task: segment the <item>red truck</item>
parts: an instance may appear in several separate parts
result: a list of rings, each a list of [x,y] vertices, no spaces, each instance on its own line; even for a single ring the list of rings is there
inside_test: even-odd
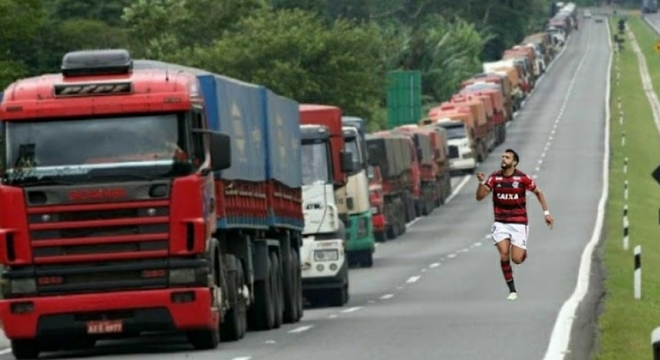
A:
[[[382,176],[382,189],[384,201],[384,213],[387,225],[387,238],[393,239],[406,232],[406,223],[413,218],[415,208],[413,170],[414,150],[411,146],[412,140],[407,136],[386,131],[382,131],[367,135],[367,144],[369,156],[369,164],[373,167],[378,167]]]
[[[100,50],[67,53],[62,60],[62,73],[19,80],[6,88],[0,110],[5,134],[2,184],[0,188],[0,262],[4,267],[0,316],[15,359],[35,359],[40,352],[93,346],[98,339],[140,336],[143,332],[183,332],[196,349],[214,349],[220,341],[242,339],[247,329],[270,329],[298,321],[303,315],[301,268],[299,254],[303,227],[298,104],[265,88],[196,69],[166,63],[133,61],[126,50]]]
[[[503,95],[500,89],[498,89],[498,85],[482,83],[470,85],[460,90],[459,94],[464,95],[482,97],[487,97],[492,105],[492,110],[490,115],[493,126],[492,132],[494,137],[494,146],[498,146],[504,142],[506,138],[506,111],[503,99]]]
[[[404,125],[394,129],[394,131],[407,134],[411,137],[415,145],[417,161],[420,170],[421,190],[420,198],[417,202],[418,215],[425,216],[432,212],[434,208],[444,203],[451,191],[451,180],[446,144],[435,129],[429,128],[420,128],[416,125]]]

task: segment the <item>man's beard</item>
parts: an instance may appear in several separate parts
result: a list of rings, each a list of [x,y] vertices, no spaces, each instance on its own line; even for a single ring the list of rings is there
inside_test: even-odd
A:
[[[501,163],[501,166],[502,170],[505,170],[511,167],[513,165],[508,165],[505,163]]]

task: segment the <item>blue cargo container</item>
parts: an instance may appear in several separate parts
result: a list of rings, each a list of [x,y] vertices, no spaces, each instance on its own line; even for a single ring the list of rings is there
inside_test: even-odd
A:
[[[221,172],[221,178],[231,180],[244,180],[256,182],[267,180],[266,167],[266,138],[263,133],[263,123],[265,117],[260,96],[261,90],[260,86],[248,84],[216,75],[200,75],[199,78],[206,108],[209,127],[213,130],[220,131],[228,134],[232,140],[232,167]]]
[[[267,177],[278,181],[291,188],[297,188],[302,186],[300,142],[300,121],[299,104],[295,101],[278,95],[265,88],[261,91],[264,102],[265,113],[264,122],[264,131],[267,135]]]

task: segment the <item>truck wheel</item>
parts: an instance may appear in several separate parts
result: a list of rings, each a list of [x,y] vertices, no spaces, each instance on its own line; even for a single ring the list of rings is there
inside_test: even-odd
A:
[[[362,266],[367,268],[371,268],[373,265],[373,252],[369,250],[364,250],[363,253],[363,259],[361,263]]]
[[[265,280],[256,281],[254,284],[254,302],[251,307],[250,312],[250,328],[254,328],[256,330],[269,330],[273,328],[275,320],[275,303],[274,295],[272,292],[272,278],[271,271],[272,267],[270,263],[270,258],[267,258],[267,264],[265,264],[265,268],[269,270]]]
[[[330,298],[330,302],[331,306],[342,306],[349,301],[349,284],[348,273],[346,270],[344,280],[344,284],[341,288],[332,290],[332,294]]]
[[[299,283],[301,277],[297,274],[300,272],[300,264],[298,260],[296,252],[291,248],[289,257],[290,261],[288,269],[289,276],[287,282],[288,286],[284,288],[285,294],[284,313],[283,315],[285,323],[295,323],[300,319],[299,310],[299,301],[302,302],[302,296],[301,287]]]
[[[275,314],[274,319],[274,324],[273,328],[279,328],[283,322],[284,298],[282,279],[281,269],[280,265],[279,256],[275,252],[271,252],[270,256],[271,260],[271,265],[272,283],[274,298],[273,297]]]
[[[224,316],[220,327],[222,341],[236,341],[241,339],[245,333],[244,327],[246,314],[246,305],[245,300],[242,294],[242,290],[245,283],[241,261],[231,254],[226,257],[230,269],[231,268],[237,269],[227,274],[227,280],[228,284],[227,288],[229,293],[227,295],[231,304],[231,308]]]
[[[391,223],[386,226],[386,235],[388,239],[395,239],[397,236],[397,232],[394,224],[392,223]]]
[[[386,236],[385,232],[379,231],[373,233],[376,242],[383,242],[383,243],[387,241],[387,237],[389,236]]]
[[[38,359],[39,354],[40,350],[36,341],[34,340],[11,340],[11,347],[13,356],[18,360],[31,359]]]

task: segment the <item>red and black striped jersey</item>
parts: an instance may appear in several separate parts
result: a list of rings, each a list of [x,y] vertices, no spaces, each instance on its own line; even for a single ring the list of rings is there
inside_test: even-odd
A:
[[[486,181],[485,185],[489,187],[492,191],[493,206],[495,221],[505,223],[509,223],[528,224],[528,218],[526,208],[526,191],[535,191],[536,185],[533,179],[521,171],[517,170],[510,176],[504,176],[502,169],[491,174]]]

